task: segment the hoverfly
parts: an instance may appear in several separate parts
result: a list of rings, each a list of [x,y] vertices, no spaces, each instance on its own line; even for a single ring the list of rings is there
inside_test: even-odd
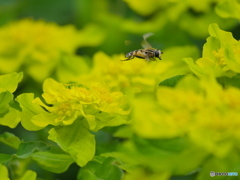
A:
[[[141,44],[144,49],[135,50],[128,53],[125,56],[126,59],[120,61],[127,61],[132,59],[136,57],[139,58],[144,59],[149,62],[150,61],[156,61],[156,58],[159,58],[161,61],[161,56],[163,53],[162,51],[154,48],[148,43],[147,38],[153,35],[153,33],[148,33],[143,35],[143,40],[142,44]]]

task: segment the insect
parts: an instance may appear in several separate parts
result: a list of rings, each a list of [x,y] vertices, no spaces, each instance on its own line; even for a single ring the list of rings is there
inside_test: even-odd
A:
[[[161,61],[161,56],[163,53],[162,51],[154,48],[148,43],[146,39],[154,34],[152,33],[146,33],[148,34],[144,34],[143,37],[144,40],[143,40],[142,44],[141,44],[144,49],[135,50],[128,53],[125,56],[126,59],[120,61],[126,61],[131,60],[136,57],[139,58],[144,59],[149,62],[150,61],[156,61],[156,58],[159,58]]]

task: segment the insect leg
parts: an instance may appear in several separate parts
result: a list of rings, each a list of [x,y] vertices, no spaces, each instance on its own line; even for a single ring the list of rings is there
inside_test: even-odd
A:
[[[134,56],[130,56],[126,59],[120,61],[126,61],[130,60],[134,58]]]
[[[150,58],[147,52],[145,58],[145,59],[148,63],[150,60]]]
[[[128,61],[132,59],[125,59],[123,60],[119,60],[122,61]]]

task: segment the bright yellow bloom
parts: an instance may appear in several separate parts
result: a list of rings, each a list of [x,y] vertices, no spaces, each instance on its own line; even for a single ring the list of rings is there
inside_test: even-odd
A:
[[[44,83],[44,90],[43,97],[47,104],[49,104],[52,106],[48,106],[42,103],[40,99],[36,98],[34,101],[45,108],[50,112],[53,117],[51,121],[45,123],[56,125],[67,125],[71,124],[79,117],[85,117],[91,130],[96,131],[101,128],[105,126],[115,126],[127,122],[125,116],[129,114],[129,110],[125,110],[126,106],[125,98],[121,92],[110,92],[108,88],[98,83],[92,83],[88,85],[83,86],[73,85],[65,85],[57,82],[52,79],[47,79]],[[44,126],[40,120],[35,119],[34,123],[40,126]]]

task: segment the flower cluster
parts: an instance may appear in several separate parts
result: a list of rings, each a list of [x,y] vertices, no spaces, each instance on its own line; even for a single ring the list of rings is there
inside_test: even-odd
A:
[[[108,56],[102,52],[97,52],[93,58],[94,62],[92,70],[88,74],[80,76],[74,80],[80,82],[96,81],[108,84],[108,86],[114,90],[121,91],[126,91],[130,89],[134,92],[151,92],[155,89],[159,82],[167,78],[180,74],[184,74],[190,71],[186,64],[182,60],[183,57],[189,56],[194,57],[198,57],[198,52],[196,48],[189,46],[184,47],[177,47],[171,48],[164,50],[164,61],[153,61],[149,63],[141,59],[135,59],[128,61],[121,61],[119,60],[124,59],[124,55],[116,55],[112,57]]]
[[[203,53],[202,58],[198,59],[195,65],[192,60],[193,59],[185,59],[187,63],[188,63],[190,67],[196,75],[201,76],[212,74],[217,77],[223,76],[232,77],[236,75],[236,73],[240,73],[240,41],[235,40],[230,32],[226,32],[220,29],[219,28],[217,24],[212,24],[209,26],[209,30],[210,36],[205,44],[203,48]]]
[[[51,75],[51,74],[58,64],[63,55],[72,56],[75,52],[78,47],[85,46],[89,46],[98,44],[102,39],[102,35],[98,33],[94,36],[92,38],[86,39],[86,34],[93,31],[93,29],[96,27],[90,26],[85,29],[78,31],[74,26],[70,25],[61,27],[54,23],[47,23],[41,20],[36,21],[29,19],[24,19],[19,21],[10,23],[0,28],[0,73],[8,73],[24,69],[31,77],[37,81],[42,81]]]
[[[126,110],[127,106],[122,93],[120,92],[111,92],[107,87],[102,85],[98,83],[91,83],[87,85],[65,85],[57,82],[52,79],[48,79],[44,82],[43,91],[44,89],[43,97],[45,101],[49,106],[45,105],[38,97],[33,102],[38,104],[45,108],[49,113],[47,116],[51,116],[47,122],[41,122],[40,119],[36,118],[32,121],[37,125],[42,127],[48,124],[59,125],[69,125],[73,123],[78,117],[85,117],[91,130],[96,131],[100,129],[105,126],[116,126],[123,123],[127,123],[125,116],[129,114],[129,110]]]
[[[19,109],[18,111],[16,107],[13,107],[9,104],[11,104],[13,100],[13,94],[16,90],[18,86],[18,83],[22,80],[23,76],[23,73],[17,73],[16,72],[9,74],[0,76],[0,121],[0,125],[2,125],[7,126],[11,128],[15,128],[17,126],[21,119]]]
[[[134,104],[135,110],[134,112],[135,120],[132,125],[135,132],[142,137],[147,138],[172,138],[188,136],[194,144],[203,147],[207,151],[219,157],[224,157],[228,154],[240,139],[240,125],[239,121],[240,113],[240,90],[233,87],[224,90],[213,78],[198,80],[190,76],[182,79],[175,88],[163,87],[160,86],[157,92],[157,101],[147,99],[137,99]]]

